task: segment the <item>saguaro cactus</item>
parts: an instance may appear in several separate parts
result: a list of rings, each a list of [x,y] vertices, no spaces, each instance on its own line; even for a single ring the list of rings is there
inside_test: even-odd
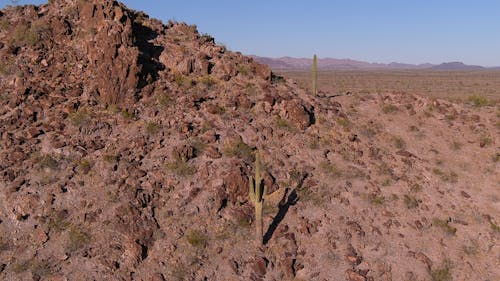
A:
[[[263,181],[260,170],[261,168],[260,158],[258,154],[256,154],[255,165],[255,178],[250,177],[249,182],[249,195],[250,199],[253,203],[255,208],[255,214],[256,236],[256,240],[259,244],[263,244],[263,227],[262,214],[264,198],[267,192],[267,187],[263,183]]]
[[[317,95],[317,57],[315,53],[313,57],[312,70],[312,86],[313,94],[316,95]]]

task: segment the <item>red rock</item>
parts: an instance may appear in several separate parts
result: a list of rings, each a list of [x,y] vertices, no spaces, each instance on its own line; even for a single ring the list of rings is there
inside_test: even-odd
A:
[[[41,245],[47,241],[48,239],[48,237],[44,230],[40,227],[39,227],[33,232],[32,236],[33,240],[36,244]]]
[[[297,100],[290,100],[284,102],[285,118],[294,124],[300,129],[304,129],[311,125],[313,117],[312,115],[306,108],[303,104]]]
[[[266,65],[258,63],[254,63],[254,65],[257,76],[265,80],[271,80],[272,73],[270,68]]]
[[[267,264],[264,258],[262,257],[257,257],[254,259],[253,268],[254,272],[260,276],[264,276],[265,275],[267,271],[266,266],[267,268]]]
[[[205,154],[209,157],[215,159],[221,158],[222,156],[221,154],[216,147],[212,146],[208,146],[205,150]]]
[[[225,185],[229,200],[234,203],[240,202],[244,202],[248,200],[248,179],[240,167],[235,167],[225,176],[223,180]]]
[[[346,272],[347,277],[349,281],[367,281],[366,277],[350,269],[349,268]]]

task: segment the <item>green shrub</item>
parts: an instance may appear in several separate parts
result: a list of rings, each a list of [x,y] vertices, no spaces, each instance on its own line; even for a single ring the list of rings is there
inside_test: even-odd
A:
[[[177,72],[175,73],[174,74],[174,82],[180,87],[187,88],[192,86],[194,81],[189,77],[182,74],[182,73]]]
[[[296,132],[297,130],[297,128],[289,122],[289,121],[278,116],[275,121],[276,126],[281,129],[292,132]]]
[[[122,109],[121,114],[123,118],[128,119],[133,119],[135,116],[133,112],[129,112],[129,110],[127,109]]]
[[[173,162],[166,165],[167,169],[182,177],[193,175],[197,172],[197,168],[195,166],[181,160],[177,160]]]
[[[146,132],[151,135],[155,134],[159,131],[160,127],[160,125],[158,123],[154,122],[146,122]]]
[[[409,209],[413,209],[418,207],[419,205],[419,200],[415,197],[411,195],[404,195],[404,202],[407,208]]]
[[[167,106],[172,104],[173,102],[173,98],[168,94],[165,93],[161,95],[160,96],[158,99],[158,103],[162,106]]]
[[[85,124],[90,121],[90,116],[87,110],[85,109],[79,109],[79,110],[75,112],[71,112],[68,116],[68,118],[74,126],[81,126]]]
[[[208,88],[210,89],[211,88],[217,84],[217,82],[212,76],[208,75],[205,75],[200,78],[200,82]]]
[[[118,156],[110,154],[106,154],[103,156],[103,160],[106,162],[110,163],[114,163],[118,162]]]
[[[319,168],[329,175],[330,176],[336,178],[338,178],[342,176],[342,171],[338,169],[335,165],[331,164],[330,162],[325,160],[319,163]]]
[[[238,65],[237,66],[237,72],[242,74],[243,75],[247,76],[251,74],[252,73],[252,69],[248,65],[244,64],[240,64]]]
[[[199,248],[203,248],[207,245],[206,244],[208,237],[202,232],[198,230],[190,230],[186,235],[186,239],[189,244],[195,247]]]
[[[349,128],[351,126],[351,122],[346,118],[337,118],[336,121],[336,123],[345,128]]]
[[[494,102],[490,100],[486,97],[479,95],[472,95],[468,97],[468,100],[473,106],[478,107],[489,106],[494,104]]]
[[[32,155],[32,157],[33,161],[39,165],[39,167],[43,169],[46,168],[53,170],[57,169],[59,165],[59,163],[52,155],[48,154],[44,154],[37,152]]]
[[[439,227],[444,230],[447,234],[451,235],[455,235],[457,230],[457,228],[450,226],[448,220],[443,220],[438,218],[434,218],[433,221],[433,225]]]
[[[18,24],[14,30],[13,29],[12,41],[11,43],[15,45],[23,45],[34,46],[49,30],[49,26],[44,22],[35,22],[30,24],[24,23],[26,24]]]
[[[370,194],[369,198],[371,203],[375,205],[384,205],[387,200],[384,195]]]
[[[433,281],[451,281],[451,264],[449,261],[445,261],[441,266],[436,269],[431,270],[430,273],[432,280]]]
[[[244,142],[240,139],[234,140],[230,141],[225,144],[222,150],[223,154],[230,157],[235,157],[235,156],[244,160],[248,162],[253,162],[255,159],[254,150],[255,149]]]
[[[67,211],[65,210],[53,210],[47,215],[48,219],[48,226],[50,230],[53,230],[57,232],[60,232],[66,229],[70,224],[68,220],[69,215]]]
[[[68,234],[68,242],[66,246],[66,250],[70,252],[73,252],[78,250],[86,246],[90,241],[90,235],[80,229],[76,227],[71,227]]]
[[[396,112],[400,110],[399,109],[397,106],[390,104],[386,105],[385,104],[382,108],[383,113],[387,114],[391,114]]]
[[[479,140],[480,144],[480,147],[485,147],[490,146],[493,142],[492,138],[490,138],[492,137],[486,134],[485,134],[481,136]]]
[[[78,162],[78,168],[82,173],[86,174],[90,171],[92,167],[92,163],[88,160],[87,159],[83,159]]]
[[[405,149],[406,147],[406,142],[400,137],[394,137],[393,140],[394,146],[399,149]]]

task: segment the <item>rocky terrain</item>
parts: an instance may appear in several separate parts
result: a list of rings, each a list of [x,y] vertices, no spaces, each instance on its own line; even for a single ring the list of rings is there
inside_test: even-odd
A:
[[[197,27],[175,22],[163,23],[114,1],[55,0],[46,5],[10,7],[0,11],[0,263],[0,280],[412,280],[500,280],[499,109],[494,103],[476,107],[404,93],[359,94],[336,96],[324,93],[315,96],[289,79],[274,75],[268,67],[216,44],[211,36],[198,34]],[[257,150],[265,165],[264,181],[270,193],[264,202],[264,246],[254,242],[254,209],[248,198],[248,181],[254,170],[254,160]]]

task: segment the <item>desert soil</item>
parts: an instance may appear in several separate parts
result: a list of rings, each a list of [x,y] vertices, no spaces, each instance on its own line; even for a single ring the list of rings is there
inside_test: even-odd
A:
[[[113,1],[87,1],[55,0],[47,5],[12,7],[0,10],[0,280],[343,280],[354,281],[381,280],[500,280],[500,146],[500,109],[494,96],[476,103],[456,103],[410,92],[392,91],[371,91],[339,96],[324,89],[317,95],[245,56],[215,44],[212,36],[199,34],[195,26],[174,22],[163,23]],[[253,176],[255,153],[259,153],[265,166],[264,181],[269,190],[264,207],[264,245],[255,240],[254,208],[248,197],[248,180]]]

